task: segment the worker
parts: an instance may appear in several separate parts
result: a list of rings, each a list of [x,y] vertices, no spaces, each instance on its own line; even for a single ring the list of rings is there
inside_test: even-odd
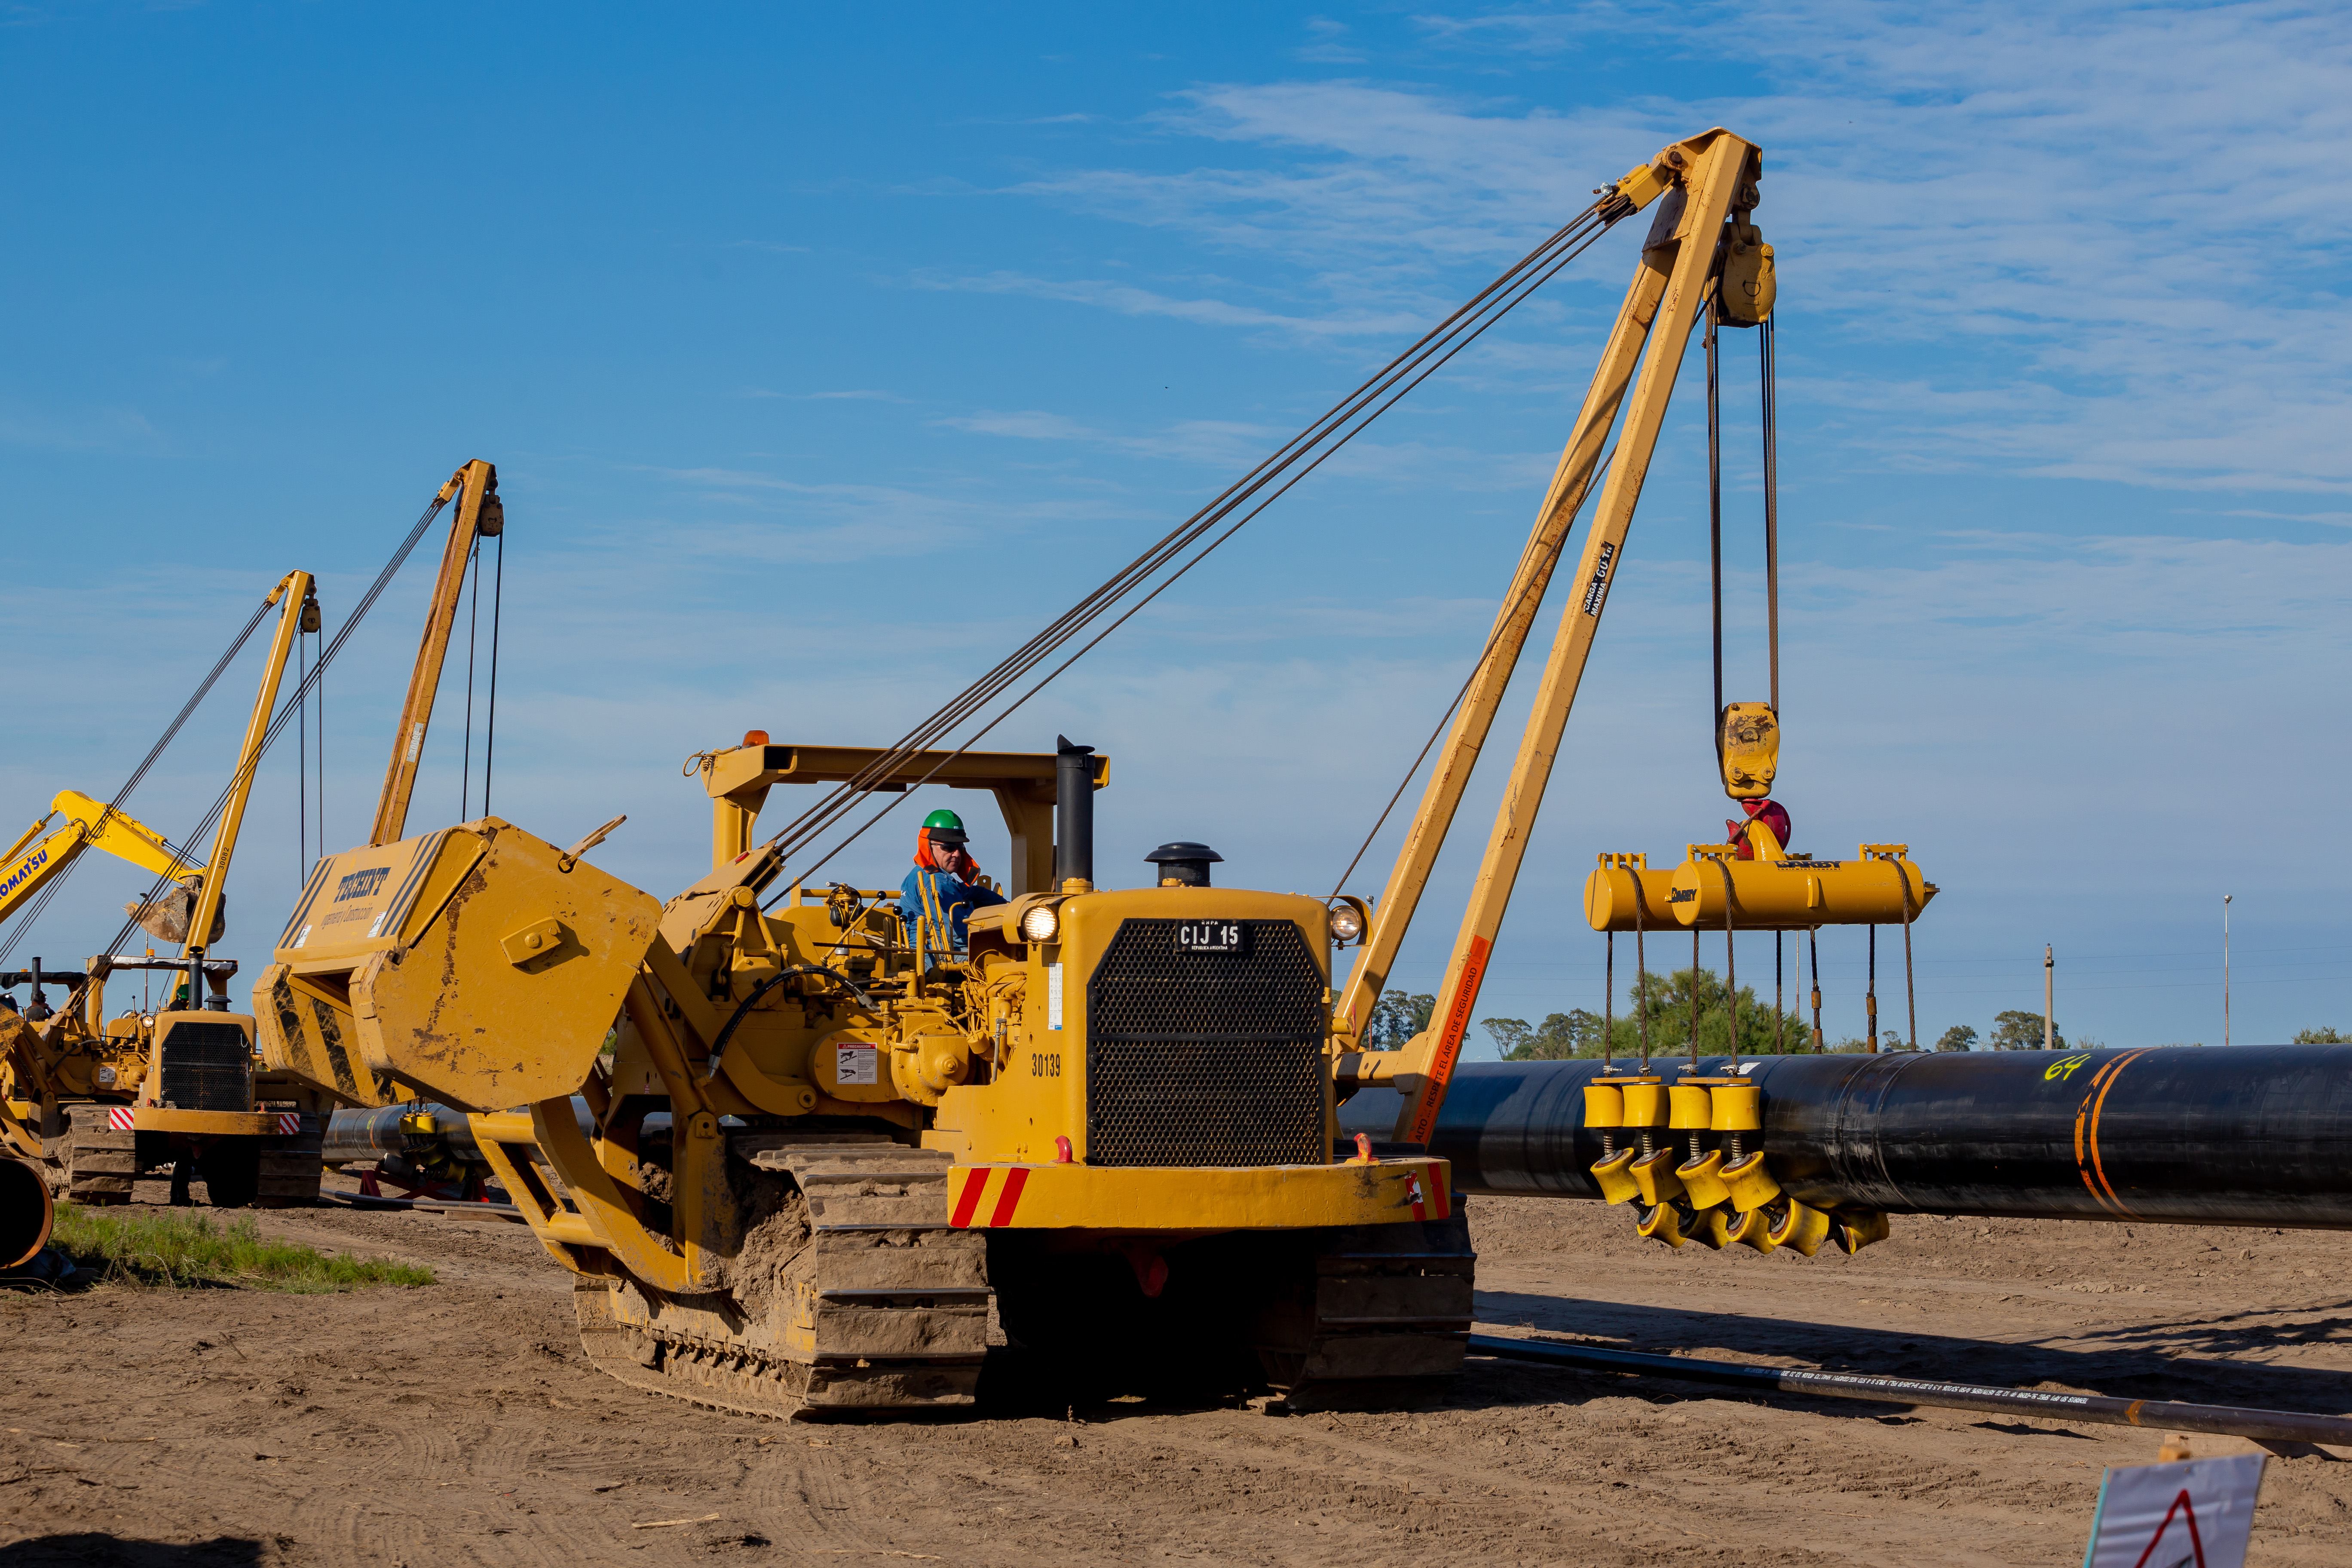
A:
[[[930,813],[919,831],[914,868],[902,884],[901,913],[910,931],[919,917],[927,921],[932,932],[945,931],[954,950],[962,951],[968,946],[968,919],[974,910],[1003,903],[1007,900],[980,874],[979,868],[966,849],[969,838],[959,815],[943,808]]]
[[[1761,820],[1785,850],[1789,845],[1790,831],[1790,818],[1783,806],[1768,798],[1741,799],[1738,803],[1749,818]],[[1734,820],[1726,820],[1727,839],[1736,846],[1736,858],[1749,860],[1756,858],[1756,850],[1746,831],[1747,825]]]

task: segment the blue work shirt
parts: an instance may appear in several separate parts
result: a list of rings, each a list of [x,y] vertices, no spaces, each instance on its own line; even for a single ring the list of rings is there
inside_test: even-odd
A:
[[[968,918],[974,910],[1007,902],[998,892],[965,882],[952,875],[934,868],[919,867],[910,870],[902,885],[901,913],[910,934],[918,919],[924,915],[927,892],[931,906],[929,912],[934,921],[943,915],[949,922],[953,948],[963,951],[968,945]]]

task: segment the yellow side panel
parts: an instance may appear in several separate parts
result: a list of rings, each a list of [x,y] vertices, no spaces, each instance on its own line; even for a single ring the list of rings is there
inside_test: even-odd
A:
[[[660,905],[651,896],[580,860],[565,872],[555,847],[491,817],[460,830],[487,839],[486,851],[429,921],[405,943],[368,961],[352,978],[352,1009],[366,1057],[383,1071],[436,1100],[467,1111],[493,1110],[571,1094],[583,1082],[656,931]]]

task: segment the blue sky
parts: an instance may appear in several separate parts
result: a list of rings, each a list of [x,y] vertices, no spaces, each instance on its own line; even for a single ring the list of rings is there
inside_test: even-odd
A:
[[[510,516],[495,811],[559,842],[627,811],[600,859],[663,895],[698,873],[708,816],[682,760],[759,725],[782,740],[886,742],[1211,495],[1660,143],[1720,122],[1766,148],[1762,226],[1780,256],[1786,803],[1816,853],[1905,839],[1944,891],[1917,931],[1922,1035],[2040,1002],[2042,944],[2058,945],[2062,1026],[2113,1045],[2221,1040],[2219,896],[2235,893],[2237,1039],[2352,1021],[2352,925],[2333,873],[2351,517],[2345,293],[2352,37],[2324,6],[1282,7],[702,7],[14,5],[2,11],[0,454],[15,593],[1,635],[16,721],[0,784],[27,819],[61,786],[110,793],[268,583],[294,565],[318,572],[331,627],[458,461],[496,461]],[[1230,881],[1321,891],[1340,870],[1475,653],[1630,268],[1635,236],[1618,232],[999,732],[1018,749],[1068,732],[1114,755],[1100,830],[1105,879],[1140,879],[1142,851],[1171,837],[1213,842]],[[1600,945],[1575,911],[1595,851],[1643,848],[1663,864],[1720,830],[1708,738],[1703,433],[1685,379],[1480,1013],[1528,1016],[1599,1002]],[[329,677],[329,841],[363,838],[431,571],[422,552]],[[292,756],[272,754],[234,877],[231,952],[256,963],[298,880]],[[1729,342],[1735,695],[1762,695],[1750,342]],[[248,657],[131,805],[177,834],[215,794],[252,687]],[[15,955],[79,956],[112,932],[135,877],[86,868]],[[1398,979],[1433,985],[1496,794],[1476,787]],[[445,702],[413,824],[456,817],[457,722]],[[1859,1029],[1860,937],[1823,942],[1832,1030]],[[865,882],[896,881],[906,857],[895,820],[846,862]]]

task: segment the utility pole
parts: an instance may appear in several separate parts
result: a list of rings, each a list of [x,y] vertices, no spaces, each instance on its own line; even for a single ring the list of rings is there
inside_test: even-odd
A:
[[[2231,1044],[2231,1003],[2230,909],[2231,895],[2225,893],[2223,897],[2224,953],[2224,1042],[2225,1047]]]
[[[2054,944],[2045,944],[2045,965],[2044,1050],[2054,1050],[2054,1030],[2053,1013],[2054,993]]]

